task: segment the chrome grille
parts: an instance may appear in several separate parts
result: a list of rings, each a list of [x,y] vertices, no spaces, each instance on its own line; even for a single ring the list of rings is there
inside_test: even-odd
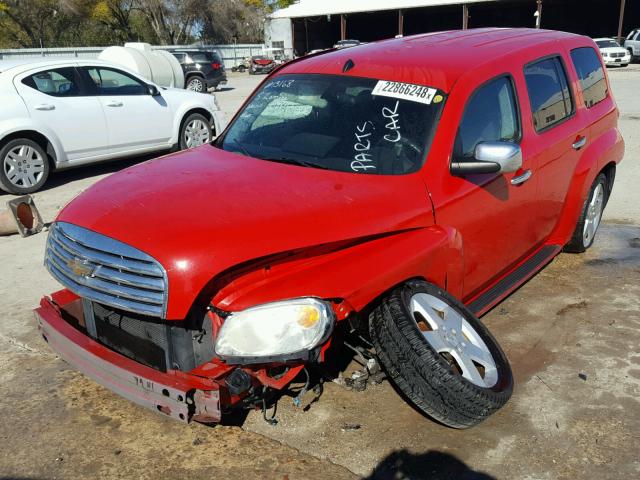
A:
[[[619,53],[612,53],[611,56],[613,58],[623,58],[625,55],[626,54],[621,52]]]
[[[50,229],[45,257],[45,265],[51,274],[67,288],[82,297],[113,307],[140,314],[164,318],[166,311],[167,289],[166,273],[160,264],[150,256],[124,243],[80,227],[64,222],[55,222]]]

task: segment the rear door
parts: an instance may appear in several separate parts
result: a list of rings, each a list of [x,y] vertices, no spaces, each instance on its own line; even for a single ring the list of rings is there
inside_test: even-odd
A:
[[[561,54],[555,54],[534,61],[524,66],[524,74],[528,96],[528,107],[526,115],[531,132],[528,143],[531,154],[538,166],[538,208],[535,212],[535,221],[531,223],[537,238],[546,239],[551,235],[559,220],[574,172],[581,155],[589,141],[588,124],[584,110],[576,106],[575,94],[570,87],[570,80],[565,59]]]
[[[143,81],[123,71],[112,67],[88,66],[81,68],[86,83],[90,84],[102,106],[107,123],[109,148],[112,153],[124,154],[146,149],[168,147],[173,131],[173,111],[161,95],[153,96],[149,94],[148,85]]]
[[[61,143],[69,161],[80,160],[107,153],[108,145],[106,121],[100,102],[96,97],[90,95],[75,66],[56,67],[29,71],[14,78],[14,84],[19,94],[23,99],[31,117],[53,131]]]

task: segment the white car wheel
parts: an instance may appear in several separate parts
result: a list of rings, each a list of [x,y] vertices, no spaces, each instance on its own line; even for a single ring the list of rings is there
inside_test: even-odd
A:
[[[16,139],[7,143],[0,151],[0,158],[2,163],[2,167],[0,171],[0,187],[7,192],[15,194],[23,194],[35,192],[45,183],[49,173],[49,166],[46,154],[40,145],[33,141],[28,139]]]
[[[195,113],[188,116],[184,122],[181,130],[180,141],[180,149],[188,149],[200,146],[210,142],[213,137],[213,132],[210,124],[206,117],[197,113]]]

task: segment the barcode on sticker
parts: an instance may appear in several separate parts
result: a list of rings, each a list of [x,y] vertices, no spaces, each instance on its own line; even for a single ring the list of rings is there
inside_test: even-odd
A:
[[[427,105],[431,104],[437,92],[437,89],[419,85],[404,83],[379,80],[372,91],[372,95],[389,97],[407,100],[422,103]]]

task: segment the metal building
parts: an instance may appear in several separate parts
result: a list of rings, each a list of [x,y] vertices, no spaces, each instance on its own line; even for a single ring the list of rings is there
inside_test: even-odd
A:
[[[409,35],[434,31],[495,26],[500,27],[537,27],[573,32],[595,37],[623,37],[633,29],[640,27],[640,1],[636,0],[301,0],[287,8],[276,11],[267,21],[265,28],[265,41],[269,46],[287,51],[294,50],[299,56],[312,50],[328,48],[341,39],[356,39],[362,41],[372,41],[402,35]]]

